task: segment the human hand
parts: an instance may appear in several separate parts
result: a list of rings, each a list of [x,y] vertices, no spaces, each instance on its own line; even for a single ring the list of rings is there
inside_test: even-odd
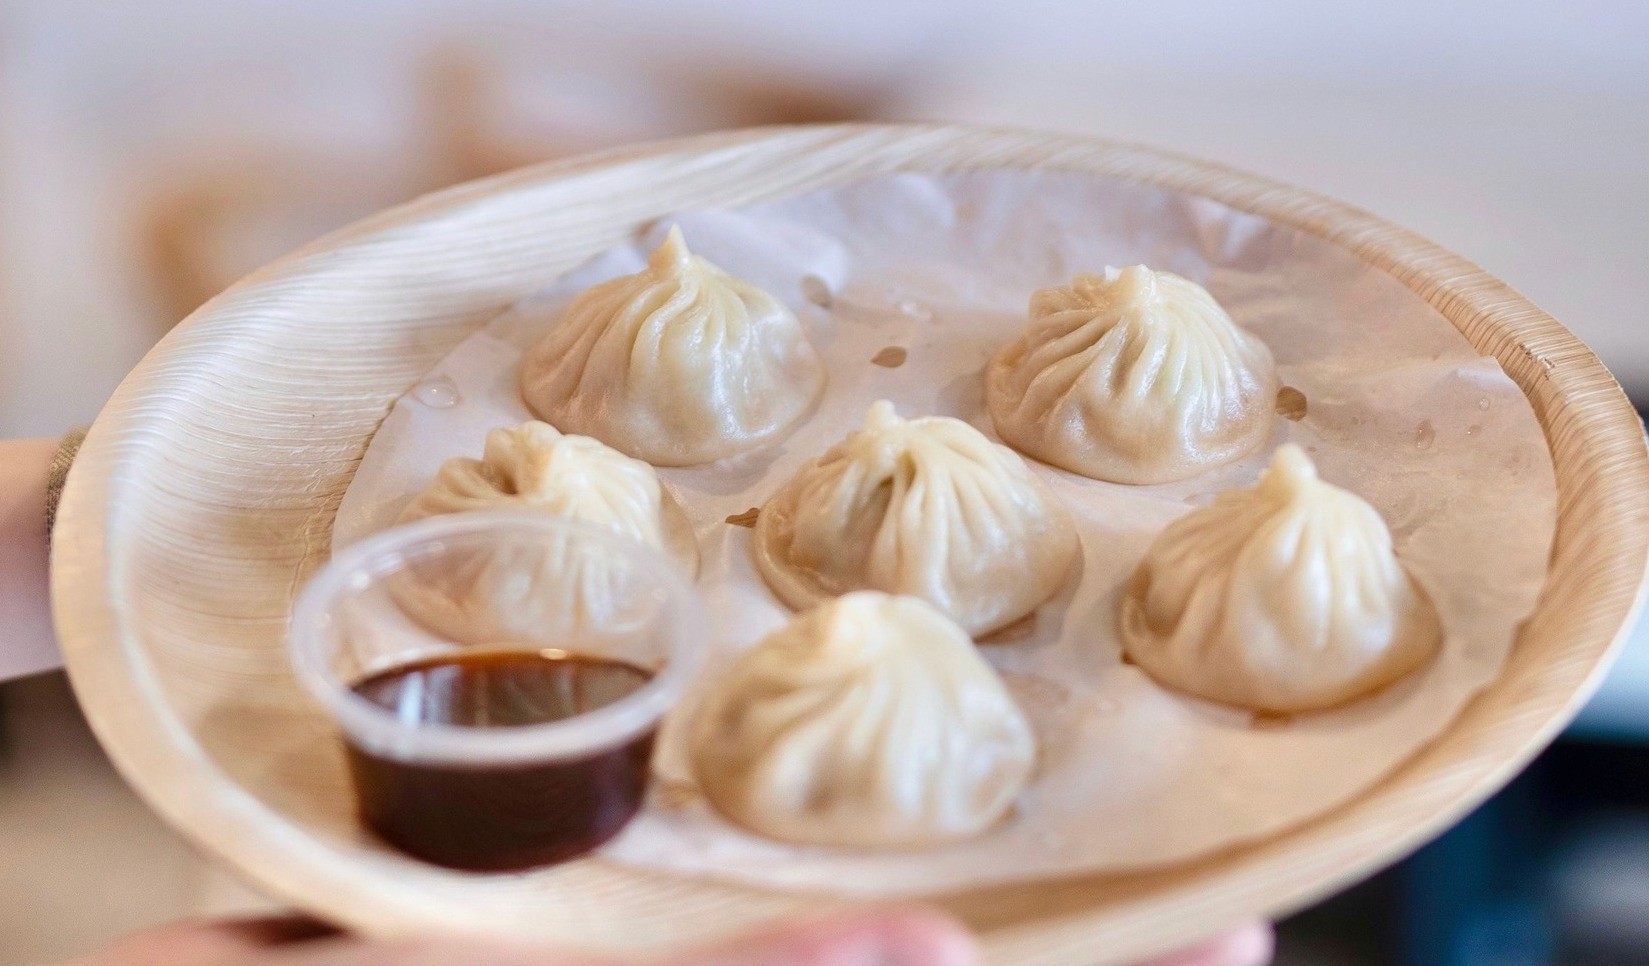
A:
[[[456,966],[611,966],[613,961],[530,946],[466,938],[435,938],[376,941],[346,937],[309,920],[290,918],[227,921],[188,921],[128,936],[100,952],[65,966]],[[714,947],[668,956],[655,962],[660,966],[966,966],[978,962],[976,945],[959,923],[935,912],[918,909],[891,909],[846,914],[757,933]],[[1256,922],[1192,949],[1139,966],[1260,966],[1270,960],[1272,944],[1269,926]]]

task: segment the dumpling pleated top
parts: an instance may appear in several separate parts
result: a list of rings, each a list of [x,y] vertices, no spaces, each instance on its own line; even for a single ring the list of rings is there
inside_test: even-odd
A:
[[[1203,287],[1178,275],[1135,266],[1108,270],[1104,276],[1078,275],[1069,286],[1040,290],[1031,299],[1028,330],[998,353],[987,368],[987,405],[1000,437],[1023,453],[1090,478],[1128,484],[1153,484],[1183,479],[1243,457],[1265,443],[1273,428],[1278,384],[1272,357],[1264,343],[1238,326]]]
[[[1126,654],[1161,683],[1205,698],[1263,711],[1298,712],[1334,706],[1392,682],[1431,659],[1443,634],[1431,599],[1396,557],[1388,528],[1375,509],[1356,495],[1319,479],[1308,456],[1292,443],[1280,448],[1254,488],[1224,492],[1210,505],[1189,513],[1166,528],[1149,549],[1122,603],[1121,630]]]
[[[796,608],[860,588],[921,597],[976,636],[1022,619],[1060,589],[1078,556],[1079,540],[1069,513],[1015,452],[993,442],[962,420],[946,417],[899,418],[890,402],[874,403],[862,428],[804,466],[760,509],[753,542],[757,567],[779,598]]]
[[[593,438],[563,433],[545,423],[533,421],[488,432],[482,459],[461,457],[445,461],[433,482],[407,505],[400,522],[471,510],[530,509],[599,526],[655,548],[668,551],[690,574],[697,571],[699,553],[689,518],[650,465],[619,452]]]
[[[730,275],[688,249],[679,228],[673,228],[643,271],[599,284],[581,293],[547,335],[527,354],[519,374],[523,399],[533,412],[562,431],[592,436],[625,453],[657,466],[682,466],[706,463],[753,448],[786,430],[810,410],[824,389],[827,371],[794,312],[762,289]]]
[[[767,837],[795,843],[855,847],[916,847],[973,836],[1003,818],[1026,785],[1037,759],[1034,731],[998,677],[962,630],[922,600],[860,591],[820,605],[762,641],[718,681],[693,723],[691,754],[697,780],[713,806],[734,821]]]
[[[433,482],[403,510],[402,523],[449,513],[510,509],[540,512],[610,531],[670,554],[689,576],[698,570],[698,550],[690,519],[648,465],[587,437],[565,434],[540,421],[490,431],[481,460],[463,457],[445,461]],[[553,538],[541,544],[525,543],[435,558],[438,563],[414,562],[391,586],[396,601],[414,622],[466,645],[535,642],[558,646],[557,629],[615,626],[625,619],[621,612],[630,579],[616,569],[621,562],[585,552],[581,540]]]

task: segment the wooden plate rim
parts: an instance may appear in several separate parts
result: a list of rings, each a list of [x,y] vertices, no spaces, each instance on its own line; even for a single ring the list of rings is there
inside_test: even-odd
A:
[[[373,933],[402,931],[410,911],[378,891],[376,878],[292,862],[266,863],[270,855],[308,856],[315,844],[271,818],[262,802],[225,779],[167,704],[121,595],[130,548],[120,542],[123,489],[141,481],[143,466],[163,446],[167,409],[201,388],[200,375],[238,334],[224,316],[246,300],[348,254],[368,252],[419,227],[495,217],[500,199],[530,188],[607,178],[667,162],[689,173],[719,170],[724,181],[794,167],[812,179],[795,190],[892,171],[1009,167],[1066,169],[1147,182],[1204,196],[1336,242],[1397,279],[1450,319],[1481,350],[1496,357],[1529,396],[1560,464],[1560,525],[1552,586],[1526,628],[1566,634],[1559,661],[1490,688],[1440,741],[1355,803],[1276,839],[1201,863],[1207,870],[1174,884],[1181,869],[1141,876],[1142,892],[1096,909],[1078,906],[991,924],[984,939],[993,960],[1077,962],[1152,954],[1248,915],[1283,915],[1394,860],[1445,828],[1505,783],[1567,723],[1595,688],[1639,608],[1649,551],[1649,466],[1641,422],[1612,377],[1585,344],[1519,294],[1465,259],[1352,206],[1230,168],[1132,145],[1016,130],[948,125],[838,125],[740,131],[645,145],[528,169],[439,192],[341,229],[245,279],[198,310],[151,351],[120,386],[89,433],[63,496],[52,559],[53,595],[58,632],[72,681],[94,730],[123,775],[168,822],[278,896]],[[1469,725],[1493,753],[1438,762],[1438,745],[1452,748]],[[1515,683],[1516,694],[1485,701]],[[975,917],[965,896],[955,906]]]

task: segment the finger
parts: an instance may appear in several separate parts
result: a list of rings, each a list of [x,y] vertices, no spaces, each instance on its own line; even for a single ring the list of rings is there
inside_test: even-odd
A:
[[[1270,924],[1262,921],[1252,921],[1196,947],[1144,963],[1139,966],[1263,966],[1271,961],[1274,951],[1274,934]]]
[[[783,926],[704,951],[666,959],[669,966],[971,966],[978,962],[978,950],[971,936],[958,922],[937,912],[923,909],[883,909],[867,912],[845,913],[813,921]]]
[[[334,929],[314,920],[295,916],[207,920],[202,919],[184,920],[123,937],[99,953],[78,961],[83,966],[217,966],[278,945],[303,941],[334,934]]]

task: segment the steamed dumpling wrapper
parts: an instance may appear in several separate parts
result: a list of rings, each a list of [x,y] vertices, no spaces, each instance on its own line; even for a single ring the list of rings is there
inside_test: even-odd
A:
[[[803,613],[746,654],[719,682],[694,719],[690,744],[693,768],[706,797],[726,817],[760,834],[793,843],[854,847],[916,847],[972,836],[994,824],[1010,809],[1032,772],[1037,752],[1031,727],[992,668],[980,656],[968,635],[923,600],[857,591]]]
[[[627,454],[661,467],[708,463],[754,447],[777,436],[805,415],[823,392],[827,371],[794,313],[765,291],[734,277],[688,250],[679,228],[673,228],[641,272],[599,284],[582,293],[543,339],[527,353],[519,374],[523,400],[534,413],[564,431],[592,436]]]
[[[601,637],[645,631],[657,606],[647,592],[652,585],[641,579],[628,558],[606,551],[581,532],[557,532],[411,562],[388,583],[395,602],[412,621],[454,643],[467,646],[503,645],[566,648],[569,641],[592,634]]]
[[[1121,631],[1126,654],[1163,684],[1213,700],[1265,711],[1296,712],[1330,707],[1389,684],[1432,658],[1443,634],[1432,601],[1396,557],[1388,528],[1375,509],[1356,495],[1319,479],[1309,458],[1296,444],[1281,446],[1255,488],[1224,492],[1209,506],[1191,512],[1166,528],[1149,549],[1122,604]]]
[[[698,553],[691,522],[650,466],[588,437],[564,434],[545,423],[534,421],[489,432],[482,459],[456,458],[443,463],[434,481],[407,506],[400,521],[474,510],[525,509],[574,520],[609,531],[669,554],[689,575],[697,571]],[[415,620],[464,644],[540,641],[589,622],[604,626],[623,622],[629,575],[619,572],[617,558],[588,550],[588,540],[554,538],[546,545],[519,543],[457,556],[440,565],[413,565],[394,586],[397,601]]]
[[[1000,437],[1023,453],[1090,478],[1129,484],[1153,484],[1183,479],[1238,459],[1260,447],[1271,435],[1278,385],[1273,358],[1262,341],[1238,327],[1204,288],[1177,275],[1135,266],[1108,270],[1104,276],[1078,275],[1069,286],[1038,291],[1031,300],[1029,329],[997,354],[987,369],[987,405]]]
[[[933,416],[902,420],[886,400],[873,404],[864,427],[800,469],[760,510],[754,534],[754,558],[765,580],[781,599],[796,609],[860,588],[921,597],[976,636],[998,629],[1027,615],[1061,589],[1079,554],[1075,522],[1019,456],[959,419]]]
[[[481,460],[459,457],[443,462],[434,481],[407,506],[399,521],[404,523],[437,515],[483,509],[530,509],[574,519],[610,530],[669,553],[692,574],[698,567],[698,546],[687,515],[649,464],[625,455],[593,438],[563,433],[544,422],[529,421],[514,427],[494,429],[488,434]]]

